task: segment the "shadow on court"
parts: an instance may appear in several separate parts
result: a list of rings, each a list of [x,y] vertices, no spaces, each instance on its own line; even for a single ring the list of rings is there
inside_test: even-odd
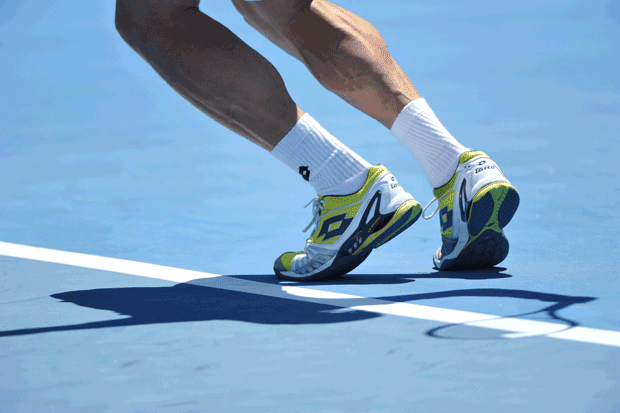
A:
[[[576,321],[560,316],[558,312],[573,305],[587,303],[597,299],[593,297],[570,296],[521,290],[496,289],[492,288],[483,288],[481,289],[469,289],[410,295],[386,297],[381,298],[385,300],[401,302],[446,298],[467,297],[475,298],[480,297],[524,299],[552,304],[538,310],[511,315],[510,318],[542,318],[546,321],[555,321],[566,330],[580,325]],[[426,335],[433,338],[454,339],[479,339],[502,338],[502,332],[485,329],[470,329],[466,322],[456,324],[448,324],[429,330]]]
[[[485,270],[471,271],[437,271],[429,273],[417,274],[349,274],[330,280],[325,280],[295,283],[295,285],[302,286],[339,285],[390,285],[410,283],[416,279],[442,279],[485,280],[511,278],[512,275],[502,272],[507,269],[499,266]],[[231,277],[253,281],[272,284],[282,284],[279,280],[273,276],[257,275],[236,275]]]
[[[61,302],[94,309],[112,311],[127,318],[68,325],[0,331],[0,337],[36,334],[51,332],[94,329],[124,326],[219,320],[239,321],[263,324],[319,324],[348,322],[375,318],[381,315],[365,311],[336,311],[356,306],[390,302],[407,302],[452,297],[490,297],[535,300],[550,304],[541,310],[523,315],[542,313],[570,327],[578,326],[577,322],[560,317],[557,312],[574,304],[582,304],[596,299],[592,297],[578,297],[521,290],[496,289],[490,288],[457,290],[432,293],[370,298],[335,299],[295,296],[286,291],[287,284],[279,284],[273,276],[257,275],[243,275],[201,279],[169,287],[109,288],[66,292],[50,295]],[[389,284],[411,282],[417,278],[437,278],[454,277],[478,280],[511,277],[496,270],[474,274],[433,272],[428,274],[376,275],[350,275],[331,284]],[[427,332],[428,336],[439,338],[454,338],[437,333],[451,325],[436,328]]]

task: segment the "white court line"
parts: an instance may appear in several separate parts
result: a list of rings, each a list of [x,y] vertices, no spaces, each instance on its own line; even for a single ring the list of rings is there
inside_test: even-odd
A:
[[[392,315],[452,324],[461,324],[508,332],[502,336],[508,338],[517,338],[541,336],[580,342],[620,347],[620,332],[582,327],[567,328],[567,326],[560,324],[432,307],[400,302],[391,302],[382,300],[288,285],[273,285],[239,279],[235,279],[230,282],[210,283],[210,287],[304,301],[318,301],[344,308],[387,315]],[[119,259],[69,252],[9,243],[0,242],[0,255],[107,271],[183,283],[194,280],[225,277],[221,275]],[[363,302],[363,305],[347,305],[348,300],[350,304]]]
[[[80,267],[159,279],[177,282],[185,282],[196,279],[202,278],[219,277],[220,275],[138,262],[120,259],[42,248],[4,242],[0,242],[0,255],[74,266]]]

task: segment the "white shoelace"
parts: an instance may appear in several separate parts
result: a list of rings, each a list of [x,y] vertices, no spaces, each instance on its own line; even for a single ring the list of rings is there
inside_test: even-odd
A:
[[[433,197],[433,198],[424,208],[422,212],[423,214],[424,219],[428,220],[432,218],[437,212],[439,209],[439,204],[436,206],[434,211],[430,216],[426,216],[426,210],[436,201],[438,201],[437,198]]]
[[[320,219],[320,215],[324,208],[324,200],[317,198],[313,198],[309,203],[304,206],[304,209],[312,203],[312,212],[313,216],[312,220],[308,225],[302,232],[307,232],[308,229],[314,224],[318,225]],[[315,229],[313,232],[317,229],[315,225]]]

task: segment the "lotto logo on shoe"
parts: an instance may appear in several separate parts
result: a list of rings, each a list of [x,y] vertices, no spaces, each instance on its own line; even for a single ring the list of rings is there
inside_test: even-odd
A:
[[[474,173],[477,174],[485,170],[496,169],[496,165],[492,164],[486,166],[482,166],[486,164],[486,161],[481,161],[478,165],[478,167],[476,168]]]
[[[318,238],[324,235],[323,241],[326,241],[330,239],[343,234],[349,226],[353,220],[353,218],[346,218],[347,214],[344,213],[325,220],[317,237]]]
[[[400,185],[394,176],[392,176],[390,180],[390,188],[393,189],[400,186]]]

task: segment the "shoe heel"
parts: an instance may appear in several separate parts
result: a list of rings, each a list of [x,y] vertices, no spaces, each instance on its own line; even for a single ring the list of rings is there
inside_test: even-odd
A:
[[[484,187],[474,196],[469,213],[468,222],[468,230],[471,236],[475,237],[481,233],[484,229],[490,229],[499,233],[510,221],[514,215],[519,205],[520,198],[516,189],[510,184],[506,182],[494,182]]]
[[[415,200],[409,200],[399,207],[390,221],[384,228],[384,229],[376,234],[376,237],[368,247],[377,248],[383,245],[407,229],[418,220],[421,215],[422,209],[421,205]]]

